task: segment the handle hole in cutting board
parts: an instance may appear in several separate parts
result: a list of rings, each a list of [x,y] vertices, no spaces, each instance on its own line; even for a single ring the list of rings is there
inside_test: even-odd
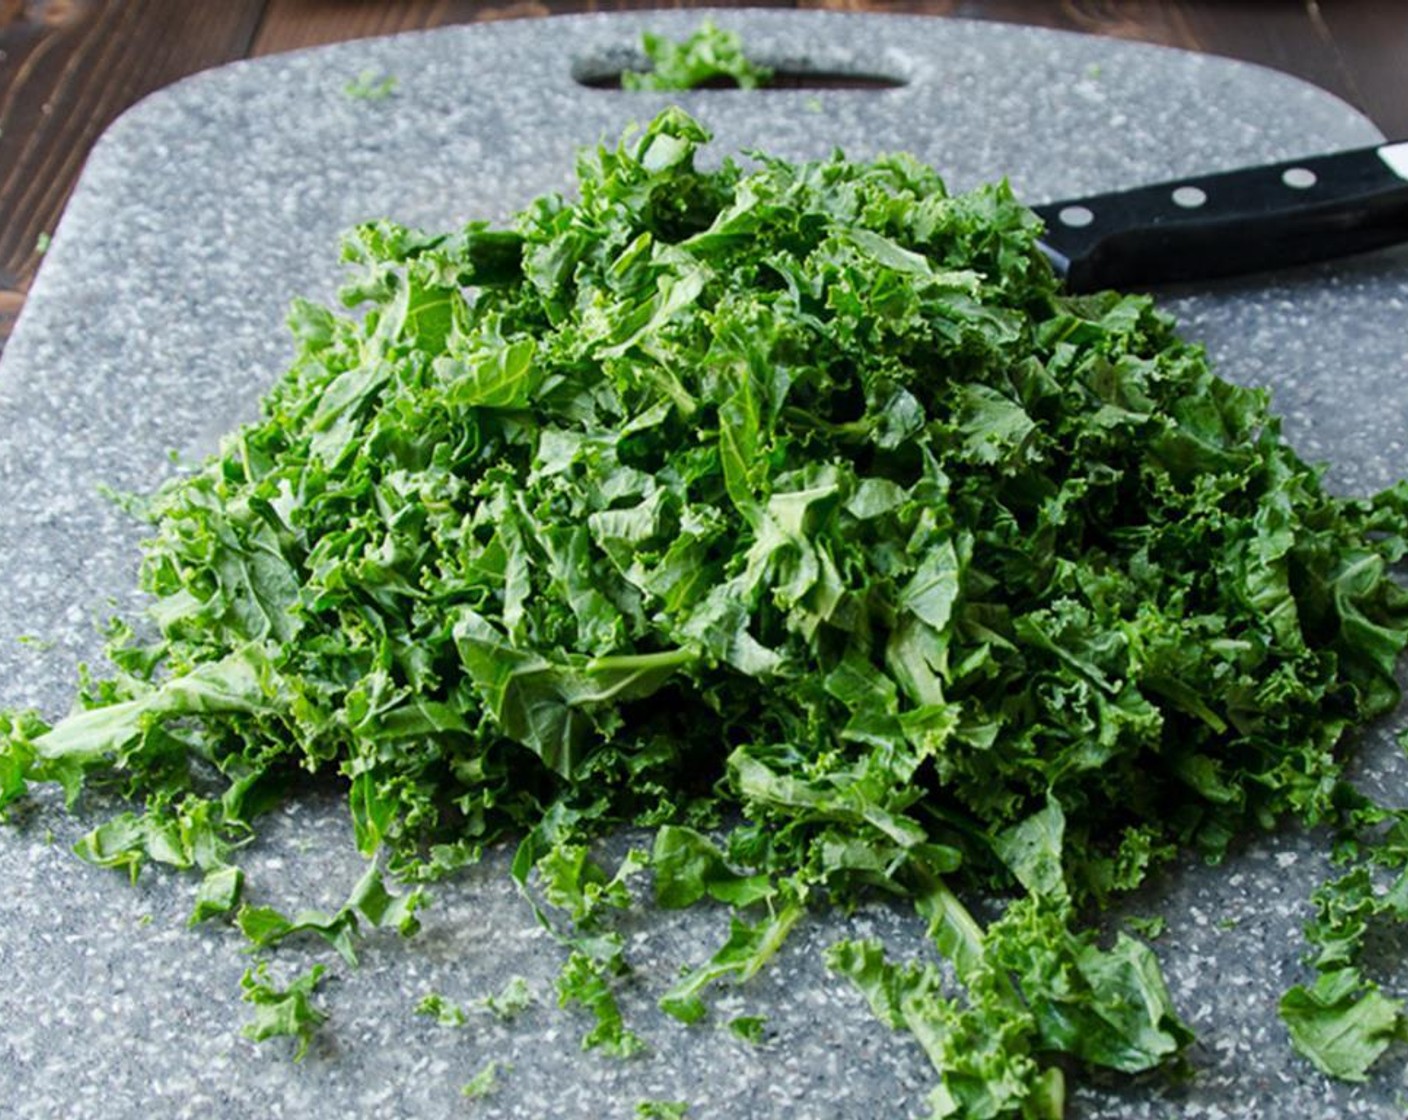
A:
[[[758,59],[772,70],[771,78],[759,87],[760,91],[779,90],[825,90],[882,91],[900,88],[908,84],[904,77],[885,73],[879,68],[860,67],[855,70],[811,65],[804,61]],[[647,59],[632,52],[612,52],[575,60],[572,66],[572,79],[580,85],[593,90],[630,93],[622,89],[621,77],[624,72],[641,72],[650,69]],[[722,78],[708,81],[694,88],[703,91],[714,90],[739,91],[732,79]]]

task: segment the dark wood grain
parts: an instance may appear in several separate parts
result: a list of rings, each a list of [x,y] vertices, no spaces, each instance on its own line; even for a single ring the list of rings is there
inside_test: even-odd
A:
[[[1314,83],[1358,107],[1390,136],[1408,136],[1408,0],[762,0],[387,0],[0,0],[0,346],[7,336],[41,256],[37,246],[55,225],[92,142],[121,111],[146,94],[193,72],[231,60],[344,40],[467,22],[666,7],[745,6],[922,14],[1023,23],[1204,51],[1278,68]]]
[[[119,113],[147,94],[192,72],[247,55],[264,8],[264,0],[231,0],[194,4],[186,0],[144,0],[140,3],[64,0],[27,3],[5,0],[0,10],[0,209],[0,338],[7,333],[39,260],[41,240],[54,226],[92,143]]]
[[[1347,77],[1346,87],[1341,95],[1365,112],[1386,135],[1392,138],[1408,138],[1408,3],[1403,0],[1365,0],[1360,3],[1326,3],[1318,8],[1325,39]],[[1282,69],[1292,69],[1289,58],[1282,65]]]
[[[477,3],[472,0],[404,0],[393,4],[359,3],[342,0],[267,0],[264,17],[250,52],[255,56],[346,40],[490,19],[539,17],[547,15],[560,5],[524,0],[514,3]]]
[[[617,0],[403,0],[393,5],[360,4],[339,0],[268,0],[265,17],[252,53],[262,54],[361,37],[463,23],[581,13],[700,7],[754,7],[797,8],[797,0],[707,0]],[[876,2],[871,10],[891,9],[893,5]],[[930,11],[938,5],[928,1],[919,6]]]

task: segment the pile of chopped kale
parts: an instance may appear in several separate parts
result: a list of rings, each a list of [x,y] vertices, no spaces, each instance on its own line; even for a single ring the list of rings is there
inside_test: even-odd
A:
[[[261,947],[311,930],[350,958],[362,923],[413,931],[424,888],[508,837],[520,844],[513,872],[567,947],[560,993],[596,1014],[588,1043],[626,1054],[638,1046],[612,991],[630,965],[610,918],[645,872],[662,907],[718,899],[737,908],[726,944],[667,992],[661,1006],[687,1023],[704,1015],[708,985],[756,972],[806,910],[884,893],[912,900],[950,969],[892,962],[875,942],[837,943],[828,964],[861,988],[882,1020],[913,1032],[936,1066],[935,1117],[1059,1117],[1066,1070],[1100,1066],[1131,1073],[1167,1064],[1190,1042],[1148,945],[1094,933],[1101,908],[1182,851],[1220,857],[1240,838],[1290,820],[1334,828],[1346,870],[1318,896],[1313,984],[1288,993],[1281,1007],[1295,1044],[1327,1072],[1357,1078],[1404,1027],[1404,1012],[1358,966],[1370,920],[1408,917],[1408,825],[1354,792],[1342,776],[1352,731],[1397,704],[1394,665],[1408,637],[1408,596],[1389,575],[1404,547],[1408,490],[1342,500],[1282,440],[1265,392],[1222,381],[1145,296],[1063,294],[1037,244],[1040,223],[1001,185],[951,197],[932,171],[905,157],[695,166],[708,135],[676,108],[613,148],[583,153],[577,198],[539,197],[502,230],[478,223],[448,235],[370,223],[348,236],[351,317],[300,301],[291,316],[298,356],[253,423],[227,438],[218,457],[153,496],[142,577],[151,612],[114,637],[111,676],[84,682],[77,711],[51,728],[34,712],[0,716],[0,805],[39,782],[115,787],[137,803],[84,838],[81,855],[135,873],[148,861],[203,871],[195,917],[232,919]],[[292,917],[244,901],[238,851],[303,769],[341,780],[368,874],[342,911]],[[322,1017],[310,1000],[317,973],[282,991],[249,974],[255,1034],[309,1034]],[[592,842],[628,826],[654,830],[654,850],[603,868]],[[969,910],[978,898],[999,901],[985,928]]]

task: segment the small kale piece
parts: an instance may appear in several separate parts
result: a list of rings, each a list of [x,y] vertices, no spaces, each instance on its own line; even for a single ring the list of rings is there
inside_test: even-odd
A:
[[[499,992],[488,995],[480,1001],[482,1007],[497,1019],[505,1022],[512,1021],[534,1004],[535,998],[525,978],[518,975],[510,978]]]
[[[439,993],[429,992],[419,1001],[415,1008],[415,1013],[436,1019],[442,1026],[453,1027],[462,1027],[467,1023],[467,1017],[464,1009],[449,1001]]]
[[[1346,966],[1320,973],[1312,986],[1297,985],[1284,994],[1278,1008],[1287,1025],[1295,1048],[1323,1073],[1347,1081],[1366,1081],[1368,1069],[1395,1040],[1405,1038],[1404,1003],[1384,996],[1377,985],[1364,979],[1355,968]]]
[[[294,1061],[302,1061],[318,1028],[327,1018],[326,1014],[312,1005],[311,998],[326,970],[322,964],[316,965],[283,988],[276,987],[269,982],[267,962],[260,962],[257,966],[246,971],[241,981],[244,1000],[254,1005],[255,1018],[242,1029],[244,1036],[254,1041],[286,1036],[298,1039]]]
[[[472,1078],[461,1089],[461,1094],[468,1099],[479,1099],[497,1090],[500,1084],[500,1074],[511,1069],[511,1065],[497,1061],[490,1061]]]
[[[634,1112],[635,1120],[683,1120],[688,1114],[690,1106],[686,1101],[642,1100],[637,1103]]]
[[[649,32],[642,34],[642,47],[652,65],[650,70],[642,72],[626,71],[621,74],[622,88],[629,90],[687,90],[721,79],[732,81],[741,89],[753,89],[766,84],[772,76],[771,69],[749,60],[743,50],[741,39],[737,33],[718,28],[711,20],[707,20],[682,43]]]

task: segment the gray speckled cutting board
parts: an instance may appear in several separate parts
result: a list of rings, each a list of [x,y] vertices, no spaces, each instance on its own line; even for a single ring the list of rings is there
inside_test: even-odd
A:
[[[658,95],[587,90],[572,79],[629,56],[643,28],[684,37],[702,13],[570,18],[458,28],[268,58],[203,74],[155,95],[124,116],[95,148],[0,367],[0,702],[64,711],[78,661],[96,656],[96,621],[132,603],[138,529],[99,496],[99,484],[143,492],[248,417],[291,353],[281,318],[295,293],[329,297],[338,280],[338,231],[376,215],[443,228],[474,217],[502,218],[540,192],[569,185],[573,151],[650,116],[674,96],[716,130],[720,150],[760,147],[791,158],[907,149],[942,169],[955,189],[1005,174],[1032,201],[1378,140],[1371,124],[1335,98],[1280,74],[1210,57],[997,25],[873,16],[731,10],[716,17],[774,65],[886,74],[906,83],[888,92],[816,91]],[[629,1118],[641,1098],[692,1101],[691,1118],[816,1117],[880,1120],[921,1115],[932,1078],[915,1044],[875,1023],[856,991],[824,974],[818,951],[838,934],[883,933],[901,955],[921,949],[918,923],[884,907],[805,924],[771,970],[743,989],[721,992],[713,1021],[686,1030],[653,1008],[676,965],[702,960],[727,932],[720,912],[635,915],[628,942],[640,972],[625,992],[625,1014],[652,1045],[651,1055],[625,1063],[579,1053],[583,1021],[550,1005],[558,952],[507,884],[503,855],[438,890],[422,936],[408,943],[372,937],[357,972],[336,965],[322,1001],[333,1017],[303,1064],[240,1039],[239,977],[249,961],[230,929],[185,930],[191,883],[152,873],[137,885],[79,863],[67,848],[93,822],[67,817],[47,794],[18,829],[0,829],[0,1117],[120,1120],[196,1116]],[[1173,916],[1157,946],[1180,1010],[1199,1033],[1191,1081],[1076,1086],[1072,1117],[1402,1118],[1408,1078],[1401,1047],[1364,1087],[1329,1084],[1291,1054],[1273,1010],[1276,994],[1300,975],[1297,931],[1324,858],[1316,840],[1276,835],[1252,844],[1216,871],[1190,865],[1132,906]],[[1327,467],[1335,488],[1364,492],[1404,474],[1404,419],[1408,404],[1408,254],[1390,252],[1332,266],[1171,295],[1169,303],[1232,379],[1271,386],[1290,439]],[[277,814],[247,863],[259,900],[337,906],[360,871],[341,806],[326,792]],[[509,1027],[483,1015],[456,1031],[412,1012],[430,989],[462,1004],[497,990],[514,973],[530,979],[539,1002]],[[1406,772],[1385,727],[1368,740],[1366,781],[1400,801]],[[458,1089],[493,1057],[511,1064],[494,1096],[471,1104]],[[716,1024],[739,1012],[768,1015],[767,1042],[750,1048]],[[344,90],[363,71],[398,79],[393,97],[358,101]],[[274,960],[278,977],[308,965],[302,949],[284,948]]]

